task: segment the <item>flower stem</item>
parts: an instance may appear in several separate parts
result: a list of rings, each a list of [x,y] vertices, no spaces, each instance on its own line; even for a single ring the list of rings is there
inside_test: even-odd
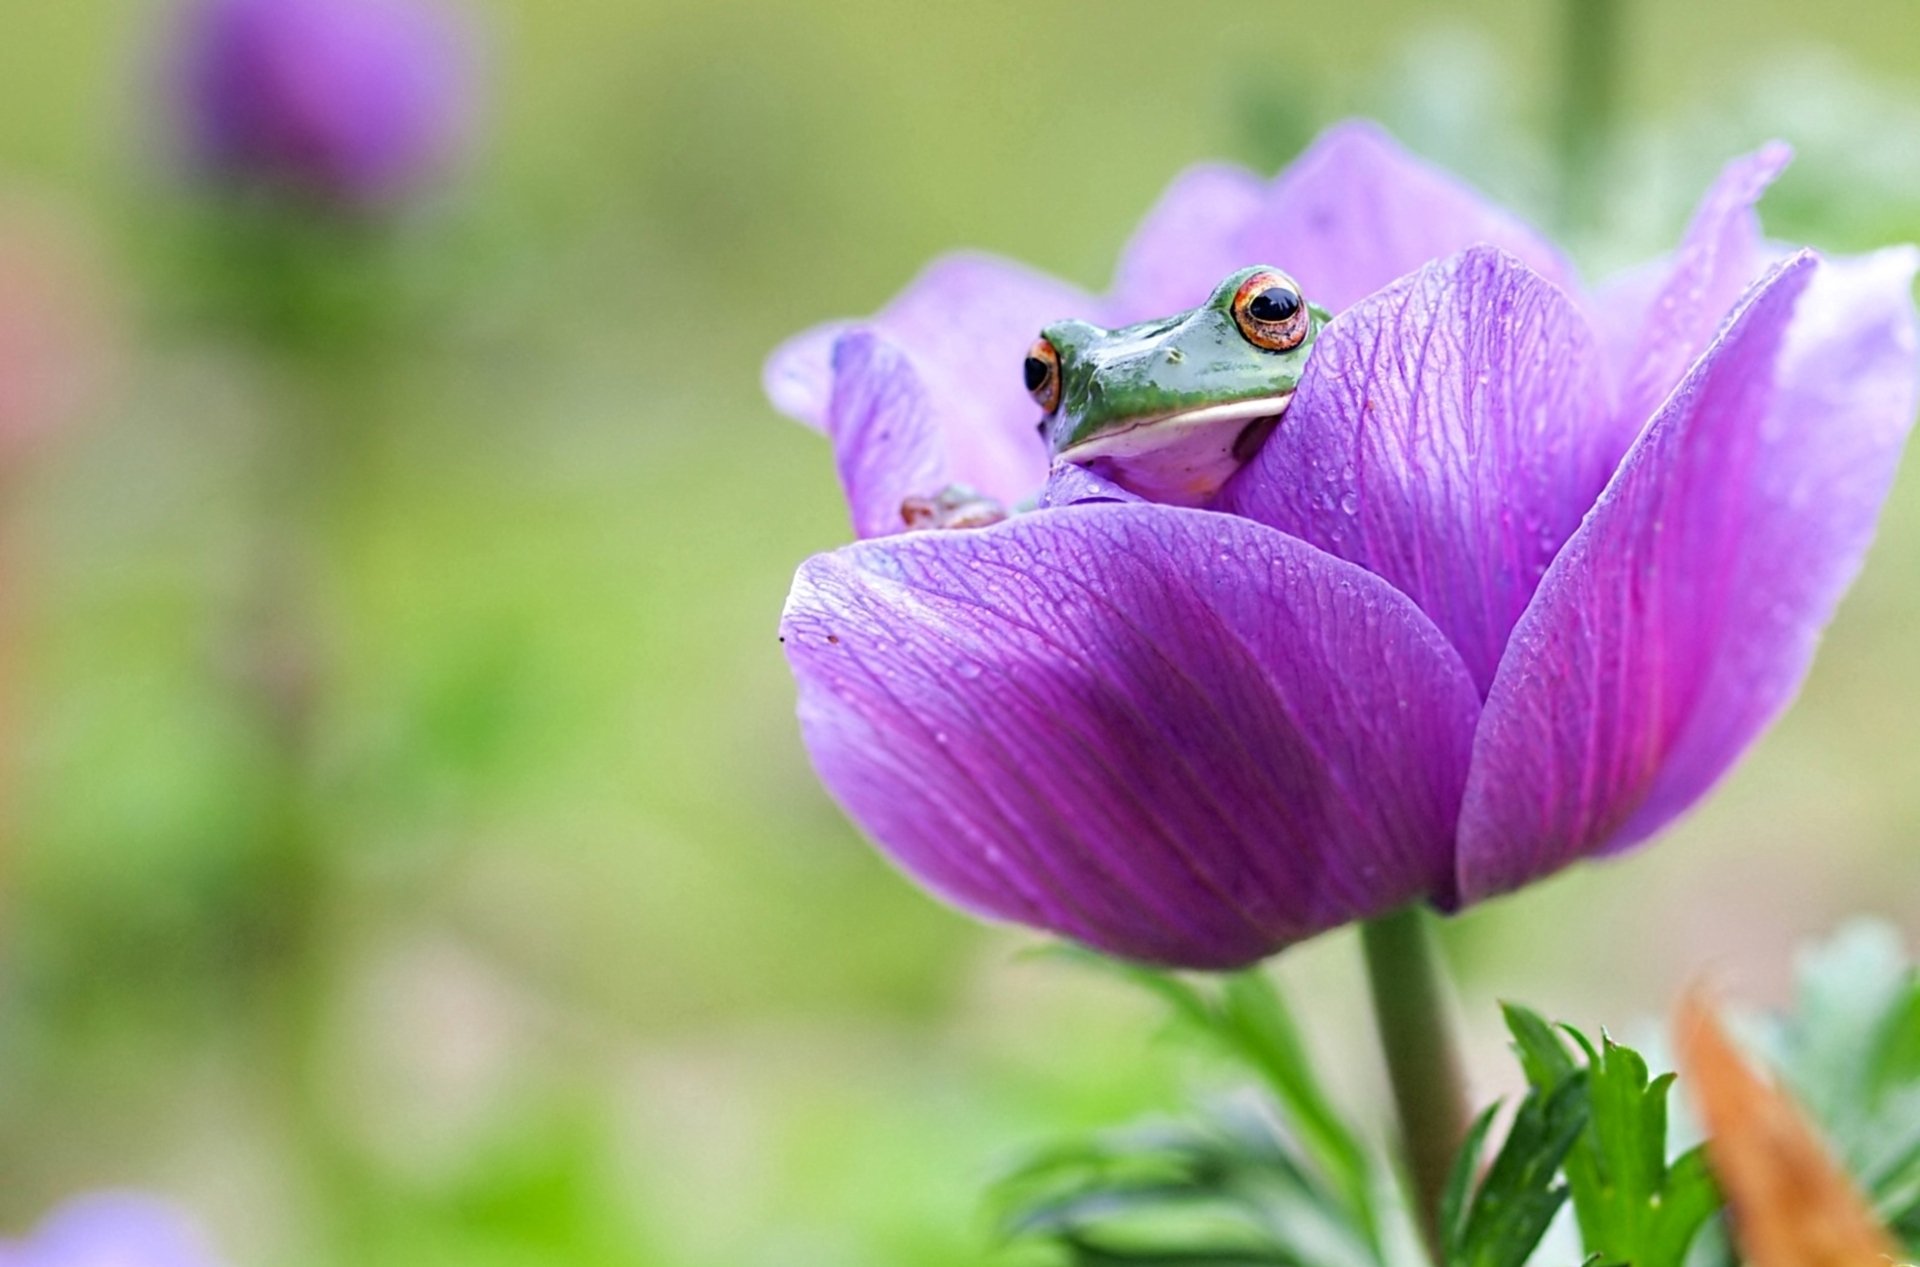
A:
[[[1470,1121],[1463,1062],[1452,1025],[1449,991],[1444,966],[1424,909],[1416,905],[1361,925],[1361,935],[1375,1017],[1395,1100],[1421,1227],[1436,1263],[1443,1261],[1441,1232],[1438,1224],[1439,1200]]]
[[[253,956],[255,1062],[279,1122],[308,1239],[324,1247],[328,1260],[357,1261],[367,1168],[331,1103],[326,1052],[329,1012],[339,989],[334,961],[349,900],[323,781],[328,704],[336,685],[333,555],[362,483],[365,448],[380,407],[379,330],[333,295],[379,296],[378,276],[355,267],[352,249],[282,209],[268,208],[247,219],[219,218],[219,256],[232,275],[225,298],[235,338],[259,360],[267,390],[253,473],[256,499],[253,571],[239,630],[243,656],[234,684],[251,712],[271,778],[260,826],[261,864],[248,898],[266,952]]]
[[[1562,230],[1571,232],[1591,230],[1599,218],[1609,172],[1609,139],[1614,126],[1620,75],[1620,49],[1624,5],[1621,0],[1563,0],[1563,73],[1560,115],[1560,217]]]

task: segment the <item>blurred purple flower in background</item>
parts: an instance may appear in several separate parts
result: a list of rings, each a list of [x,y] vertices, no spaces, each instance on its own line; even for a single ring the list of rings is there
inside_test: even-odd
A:
[[[24,1240],[0,1243],[0,1267],[219,1267],[220,1262],[184,1213],[153,1198],[130,1193],[98,1193],[74,1199],[51,1214]]]
[[[423,0],[206,0],[186,14],[181,71],[185,125],[193,155],[208,172],[238,185],[287,191],[335,205],[363,207],[386,205],[415,191],[443,169],[463,138],[473,103],[470,55],[466,34],[450,12]]]
[[[778,406],[829,435],[861,542],[804,563],[782,622],[807,745],[824,782],[855,820],[926,886],[969,910],[1052,930],[1122,956],[1184,967],[1237,967],[1311,934],[1422,898],[1450,910],[1645,839],[1700,797],[1790,700],[1870,540],[1916,409],[1915,252],[1902,248],[1839,261],[1769,249],[1751,208],[1787,159],[1780,146],[1732,163],[1705,197],[1675,255],[1591,293],[1537,233],[1362,123],[1336,127],[1271,183],[1222,165],[1183,174],[1136,233],[1104,298],[988,257],[940,260],[878,317],[801,334],[773,355],[767,389]],[[1190,308],[1233,268],[1281,265],[1338,315],[1321,337],[1281,429],[1205,510],[1148,504],[1071,467],[1050,472],[1018,367],[1042,324],[1074,315],[1112,326]],[[959,484],[1012,505],[1041,493],[1040,509],[984,530],[902,533],[901,502]]]

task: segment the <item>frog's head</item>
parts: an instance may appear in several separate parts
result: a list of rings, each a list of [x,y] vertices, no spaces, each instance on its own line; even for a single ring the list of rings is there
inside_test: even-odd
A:
[[[1259,265],[1238,270],[1220,283],[1202,306],[1178,315],[1111,331],[1080,320],[1048,325],[1030,350],[1024,366],[1027,388],[1045,413],[1039,429],[1056,459],[1092,467],[1118,484],[1153,500],[1189,505],[1203,502],[1258,450],[1277,425],[1297,385],[1312,346],[1330,314],[1306,301],[1296,283],[1281,270]]]

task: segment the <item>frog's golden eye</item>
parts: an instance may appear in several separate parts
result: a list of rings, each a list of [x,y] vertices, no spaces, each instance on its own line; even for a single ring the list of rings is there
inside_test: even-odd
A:
[[[1255,274],[1242,284],[1234,296],[1231,311],[1238,328],[1248,341],[1261,348],[1285,352],[1299,346],[1310,330],[1311,315],[1297,285],[1283,273],[1268,271]]]
[[[1060,404],[1062,388],[1059,356],[1053,344],[1044,337],[1037,340],[1028,351],[1023,368],[1025,386],[1036,403],[1048,414],[1053,413]]]

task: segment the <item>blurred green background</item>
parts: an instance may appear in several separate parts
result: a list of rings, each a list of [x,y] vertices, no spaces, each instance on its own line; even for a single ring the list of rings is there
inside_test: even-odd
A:
[[[1205,1070],[1160,1040],[1150,1005],[933,905],[860,842],[815,785],[798,742],[773,626],[794,564],[848,535],[825,445],[766,406],[757,379],[767,349],[804,324],[876,308],[934,253],[962,245],[1003,251],[1097,289],[1135,220],[1183,164],[1218,155],[1273,169],[1328,121],[1361,111],[1547,225],[1566,229],[1591,277],[1668,247],[1721,160],[1779,134],[1802,154],[1763,209],[1776,236],[1842,250],[1920,237],[1920,4],[1625,4],[1610,160],[1571,208],[1559,194],[1564,6],[1353,1],[1327,13],[1274,4],[819,3],[815,0],[500,0],[475,6],[486,32],[487,106],[467,168],[400,228],[380,266],[393,303],[378,353],[321,412],[341,427],[302,579],[328,670],[296,792],[246,704],[237,640],[280,505],[262,497],[289,391],[209,308],[209,235],[172,168],[159,63],[173,9],[132,0],[0,0],[0,201],[84,256],[105,336],[91,406],[5,481],[4,940],[0,952],[0,1226],[17,1230],[78,1189],[147,1186],[187,1202],[236,1264],[953,1264],[1000,1261],[975,1204],[982,1180],[1036,1139],[1161,1106]],[[1482,1065],[1497,1087],[1496,995],[1631,1033],[1703,971],[1756,1000],[1784,993],[1791,943],[1857,909],[1920,925],[1920,473],[1910,469],[1800,704],[1717,796],[1655,849],[1474,912],[1448,928]],[[1349,941],[1335,934],[1282,961],[1317,1044],[1370,1070]],[[291,812],[311,834],[310,871],[289,871],[277,843]]]

